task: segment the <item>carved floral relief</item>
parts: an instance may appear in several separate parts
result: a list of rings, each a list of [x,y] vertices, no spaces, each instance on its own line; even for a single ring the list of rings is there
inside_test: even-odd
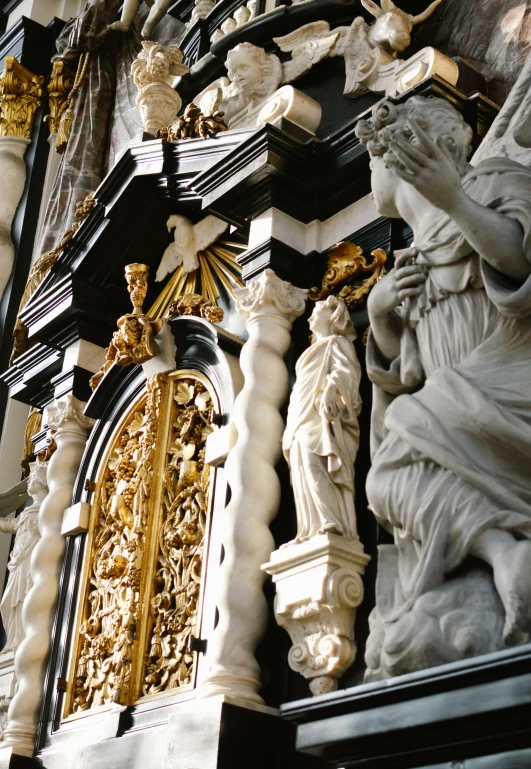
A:
[[[78,647],[70,678],[70,692],[66,708],[66,715],[113,703],[132,704],[141,697],[193,685],[195,677],[195,655],[187,650],[188,637],[197,634],[201,594],[203,557],[208,527],[210,491],[214,471],[204,464],[205,441],[213,430],[214,396],[207,381],[199,373],[186,371],[169,376],[159,374],[148,382],[147,389],[118,431],[100,472],[91,513],[84,592],[81,598]]]

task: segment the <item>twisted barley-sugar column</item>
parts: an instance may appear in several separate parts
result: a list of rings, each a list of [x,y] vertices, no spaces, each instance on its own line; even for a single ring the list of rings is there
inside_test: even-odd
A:
[[[307,292],[279,279],[272,270],[267,270],[236,294],[237,311],[246,318],[249,337],[241,352],[240,363],[244,378],[244,387],[234,403],[234,420],[238,433],[238,439],[226,462],[226,473],[232,496],[224,514],[222,541],[225,556],[219,574],[217,603],[219,621],[208,647],[209,673],[202,686],[201,697],[228,695],[256,703],[264,703],[258,693],[261,687],[260,668],[255,658],[255,650],[265,632],[267,620],[267,604],[263,591],[264,573],[260,568],[269,558],[276,545],[268,527],[278,512],[281,487],[274,468],[281,454],[281,440],[284,424],[279,412],[288,394],[288,373],[283,358],[289,347],[292,323],[304,310]]]
[[[83,416],[84,404],[70,394],[47,408],[47,419],[50,430],[54,432],[54,437],[57,447],[49,463],[47,478],[49,492],[42,503],[39,513],[39,526],[41,537],[32,554],[30,569],[33,585],[24,602],[22,616],[25,638],[16,651],[15,660],[15,672],[18,684],[18,689],[9,707],[4,745],[12,747],[14,753],[27,756],[33,755],[34,745],[42,696],[45,671],[49,650],[65,542],[61,529],[64,510],[70,505],[74,486],[89,431],[94,421]]]

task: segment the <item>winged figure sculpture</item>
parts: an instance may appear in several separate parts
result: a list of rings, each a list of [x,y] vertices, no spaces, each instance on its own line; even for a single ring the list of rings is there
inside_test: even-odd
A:
[[[156,274],[155,280],[159,282],[182,265],[184,274],[188,274],[199,268],[198,253],[205,250],[223,234],[228,227],[228,223],[212,215],[208,215],[195,225],[187,218],[181,215],[173,215],[168,218],[167,225],[169,233],[174,229],[174,241],[166,248]]]

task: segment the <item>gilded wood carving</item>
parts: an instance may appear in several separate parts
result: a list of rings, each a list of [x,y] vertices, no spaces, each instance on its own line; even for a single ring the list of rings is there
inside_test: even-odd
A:
[[[159,375],[148,382],[146,394],[139,400],[118,431],[100,472],[91,513],[84,591],[80,606],[78,645],[72,668],[66,712],[70,714],[113,703],[132,704],[140,697],[192,686],[195,678],[195,655],[187,650],[188,637],[197,634],[201,594],[202,564],[208,528],[210,490],[214,470],[203,464],[206,439],[213,430],[214,396],[207,381],[199,373],[186,371],[171,375]]]

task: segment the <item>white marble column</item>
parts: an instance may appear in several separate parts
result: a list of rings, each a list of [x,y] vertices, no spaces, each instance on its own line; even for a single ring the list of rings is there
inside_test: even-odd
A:
[[[39,514],[39,526],[41,537],[33,552],[30,569],[33,585],[24,602],[23,612],[24,640],[18,648],[15,657],[15,671],[18,684],[18,689],[9,707],[4,745],[12,747],[14,754],[32,756],[39,715],[46,666],[49,650],[65,541],[60,532],[64,511],[71,503],[73,490],[89,431],[94,422],[83,415],[84,404],[70,394],[46,408],[45,419],[54,435],[57,447],[49,463],[47,480],[49,491],[41,506]]]
[[[306,292],[278,278],[272,270],[267,270],[245,288],[238,291],[236,301],[238,312],[246,318],[249,337],[241,352],[240,363],[244,378],[244,387],[234,403],[234,420],[238,433],[237,443],[228,456],[225,467],[232,495],[224,514],[222,539],[224,559],[219,572],[217,605],[220,620],[208,645],[207,660],[210,670],[202,685],[201,696],[231,695],[245,701],[262,704],[260,668],[255,658],[255,650],[265,631],[267,620],[267,605],[263,591],[264,574],[260,566],[268,560],[274,548],[274,541],[268,526],[277,514],[280,501],[280,484],[274,467],[281,454],[281,440],[284,424],[279,411],[288,394],[288,373],[283,358],[289,347],[292,322],[305,310]]]
[[[12,271],[15,253],[15,249],[11,234],[12,222],[23,193],[26,179],[26,166],[24,160],[25,151],[30,143],[30,139],[14,136],[0,136],[0,178],[2,182],[0,186],[0,297],[2,296]]]

